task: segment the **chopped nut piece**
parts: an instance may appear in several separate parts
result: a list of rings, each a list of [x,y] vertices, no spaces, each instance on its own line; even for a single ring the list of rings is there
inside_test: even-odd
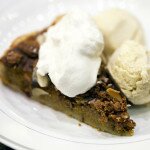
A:
[[[120,92],[111,88],[108,88],[107,91],[108,94],[114,98],[118,99],[116,100],[121,100],[121,97]]]
[[[7,58],[6,58],[9,64],[14,64],[12,65],[19,63],[22,57],[23,56],[19,53],[15,51],[9,51],[8,55],[7,53]]]
[[[37,57],[38,55],[39,48],[39,44],[36,40],[32,41],[34,40],[26,40],[28,41],[24,41],[18,44],[17,49],[21,50],[23,52],[29,56],[32,57]]]
[[[28,72],[34,71],[33,70],[33,69],[35,66],[34,67],[35,63],[36,60],[32,59],[29,59],[28,57],[28,62],[27,60],[23,66],[22,65],[23,71]]]

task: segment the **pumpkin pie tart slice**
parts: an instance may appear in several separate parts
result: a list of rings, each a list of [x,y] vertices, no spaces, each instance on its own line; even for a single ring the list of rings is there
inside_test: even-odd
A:
[[[64,113],[99,130],[113,134],[123,136],[129,136],[133,135],[134,131],[135,123],[130,117],[129,113],[127,111],[127,102],[126,98],[120,91],[105,68],[104,62],[101,66],[99,72],[97,76],[97,84],[85,93],[72,98],[66,96],[61,93],[50,80],[47,87],[42,87],[38,84],[36,76],[36,65],[39,58],[39,49],[41,44],[42,36],[47,30],[47,28],[40,31],[24,35],[18,38],[11,44],[9,48],[4,54],[0,60],[0,76],[3,84],[26,95],[28,97],[52,108],[56,110]],[[55,25],[60,18],[57,18],[51,25]]]

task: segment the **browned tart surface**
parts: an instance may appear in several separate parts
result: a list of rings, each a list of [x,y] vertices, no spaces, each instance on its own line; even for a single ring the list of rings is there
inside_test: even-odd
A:
[[[1,73],[0,73],[2,81],[4,84],[14,89],[22,92],[28,96],[41,103],[51,107],[57,110],[65,113],[72,117],[73,117],[102,131],[108,132],[112,134],[121,135],[133,135],[133,131],[135,124],[133,120],[131,120],[129,115],[127,111],[127,104],[126,99],[119,91],[114,90],[117,89],[114,83],[111,79],[104,66],[102,66],[99,72],[97,79],[97,84],[90,90],[84,94],[77,96],[74,98],[70,98],[65,96],[58,91],[50,81],[48,88],[41,88],[36,81],[33,74],[38,58],[38,53],[40,45],[37,40],[37,37],[47,30],[42,30],[44,31],[34,33],[20,37],[12,43],[12,44],[1,59],[0,62]]]

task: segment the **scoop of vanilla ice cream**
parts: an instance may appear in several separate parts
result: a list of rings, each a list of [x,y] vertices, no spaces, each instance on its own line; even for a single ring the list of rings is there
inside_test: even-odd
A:
[[[144,38],[141,26],[137,19],[128,12],[124,10],[118,9],[109,9],[111,10],[107,10],[94,17],[96,22],[104,35],[105,47],[104,53],[107,58],[124,42],[128,40],[134,40],[142,44],[144,43]]]
[[[66,14],[56,25],[49,28],[46,34],[45,41],[41,47],[39,51],[39,59],[37,65],[38,82],[42,86],[46,86],[46,80],[42,77],[48,74],[52,82],[60,92],[67,96],[72,97],[76,96],[76,95],[84,93],[94,86],[96,82],[99,68],[100,68],[101,60],[100,56],[104,47],[104,43],[102,34],[92,18],[87,14],[81,11],[75,12],[77,11]]]
[[[128,100],[137,105],[144,104],[150,102],[150,57],[149,53],[144,47],[137,43],[133,41],[127,41],[118,49],[117,49],[111,57],[108,63],[108,69],[113,78],[120,87],[123,93],[127,96]]]

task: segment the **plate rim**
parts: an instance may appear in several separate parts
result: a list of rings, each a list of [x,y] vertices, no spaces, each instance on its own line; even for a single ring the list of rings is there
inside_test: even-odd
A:
[[[99,150],[108,147],[115,147],[116,150],[119,150],[120,148],[120,146],[124,148],[122,149],[126,149],[125,147],[130,145],[130,148],[139,148],[141,147],[136,146],[140,144],[140,146],[149,146],[150,140],[150,139],[145,140],[136,142],[128,143],[115,144],[111,145],[106,145],[100,144],[102,145],[87,143],[79,143],[72,141],[68,141],[61,139],[62,140],[54,139],[52,136],[49,141],[49,143],[45,143],[48,145],[46,146],[50,145],[54,142],[56,143],[54,144],[53,145],[54,149],[58,147],[57,142],[61,141],[62,143],[58,146],[65,145],[63,144],[73,146],[79,145],[84,148],[87,147],[85,148],[89,147],[89,148],[94,146],[95,148],[95,150]],[[13,138],[13,141],[12,138],[8,138],[3,134],[7,132],[8,135],[7,129],[4,130],[6,131],[2,131],[1,127],[0,129],[0,141],[5,144],[13,148],[23,150],[31,150],[35,149],[34,141],[31,146],[26,146],[29,144],[26,142],[23,144],[19,142],[16,142],[17,137]],[[14,123],[18,125],[16,126],[20,126],[22,127],[21,129],[23,130],[27,128],[28,127],[24,127],[26,126],[21,125],[17,122],[11,118],[7,116],[7,115],[0,111],[0,119],[3,116],[8,119],[12,123],[10,124]],[[26,129],[29,130],[32,137],[29,136],[31,135],[28,135],[28,138],[32,139],[32,138],[36,138],[32,132],[35,132],[31,130],[33,129],[28,129],[30,128]],[[43,138],[48,136],[42,135],[36,132],[39,135],[37,136],[42,136],[39,138]],[[3,124],[8,124],[8,122],[5,120],[3,120]],[[14,132],[16,129],[17,128],[14,128]],[[77,149],[74,147],[73,150]],[[10,132],[10,137],[12,136]],[[70,150],[68,149],[66,148],[66,150]]]
[[[3,143],[5,143],[11,147],[17,149],[15,148],[20,149],[22,149],[24,150],[24,148],[23,148],[25,146],[22,147],[19,143],[15,143],[17,142],[13,143],[13,140],[11,143],[11,139],[9,143],[9,138],[7,141],[7,138],[3,138],[1,137],[3,132],[1,131],[1,127],[0,130],[0,141]],[[118,145],[123,144],[123,145],[128,143],[118,143],[120,144],[114,144],[118,146]],[[145,142],[145,139],[144,141],[137,141],[141,143],[144,142]],[[131,143],[128,144],[133,144],[133,145],[137,142],[133,142]],[[13,120],[14,122],[14,119],[9,116],[9,118]],[[150,139],[146,139],[146,141],[149,141],[150,143]],[[101,146],[106,144],[99,144],[97,145],[101,145]],[[0,118],[2,116],[1,112],[0,114]],[[26,147],[25,148],[26,149],[31,149],[27,147]],[[76,143],[78,142],[72,141],[70,141]],[[27,126],[25,126],[22,124],[25,128]],[[17,144],[18,144],[21,146],[17,146]],[[6,125],[8,122],[5,122]],[[85,143],[81,143],[79,144],[83,144]],[[8,130],[4,131],[7,132],[7,131]],[[113,144],[108,144],[111,145]],[[7,115],[6,117],[8,117]],[[62,140],[64,140],[63,138]],[[32,129],[31,130],[32,132]]]

